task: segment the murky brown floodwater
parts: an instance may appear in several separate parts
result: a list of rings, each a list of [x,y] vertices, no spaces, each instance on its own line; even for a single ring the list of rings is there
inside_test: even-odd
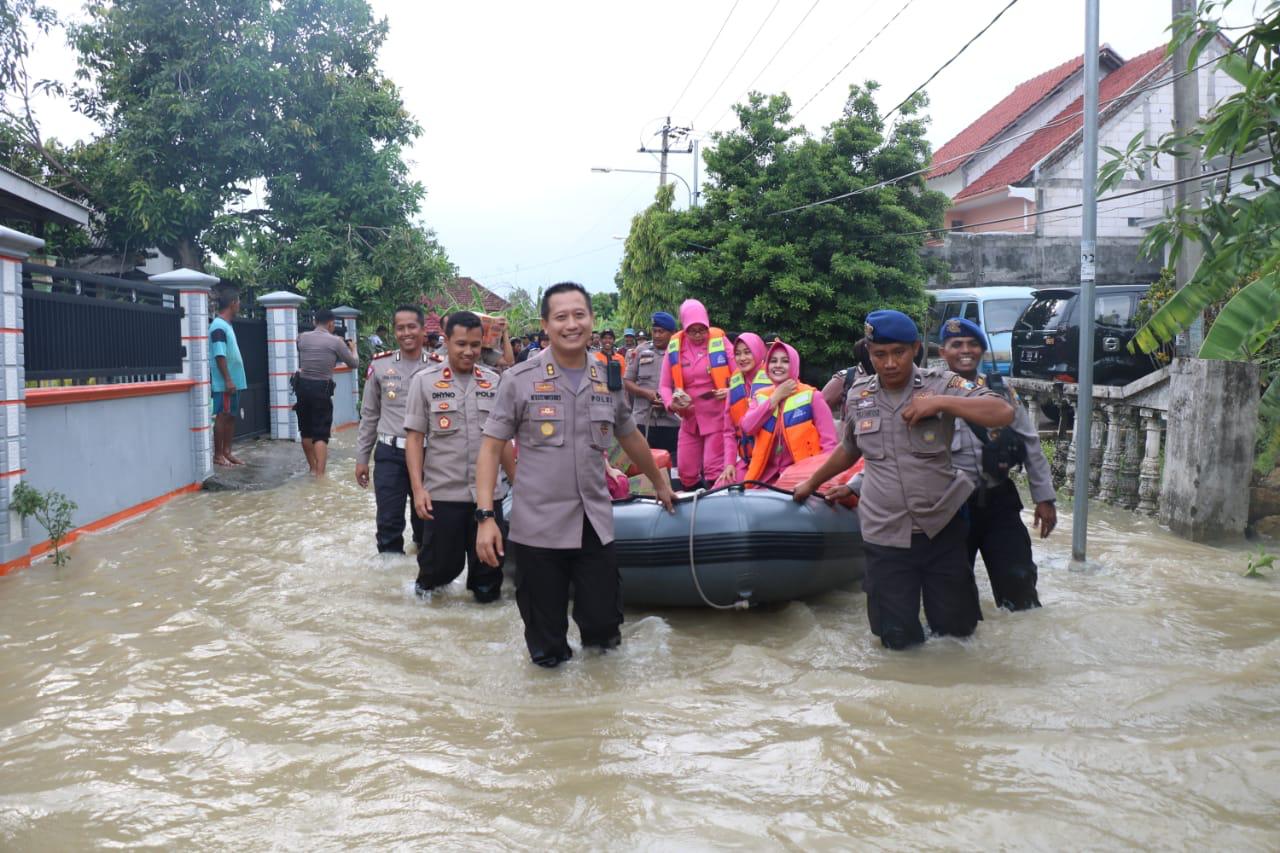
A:
[[[1280,580],[1244,580],[1242,552],[1193,547],[1127,515],[1098,508],[1091,552],[1105,567],[1096,573],[1068,572],[1069,518],[1042,554],[1042,611],[1012,616],[989,608],[973,642],[933,641],[914,653],[887,653],[868,635],[861,594],[851,590],[769,612],[629,614],[621,653],[581,658],[553,673],[528,664],[510,589],[500,606],[475,607],[460,585],[428,604],[413,599],[411,556],[380,564],[371,558],[372,496],[352,485],[347,454],[325,485],[298,480],[275,492],[190,495],[127,527],[77,543],[67,568],[43,564],[0,579],[0,848],[25,850],[161,846],[241,849],[454,848],[1114,848],[1277,849],[1280,839]]]

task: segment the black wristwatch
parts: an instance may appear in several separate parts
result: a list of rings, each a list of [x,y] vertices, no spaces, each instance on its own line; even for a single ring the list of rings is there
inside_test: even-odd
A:
[[[476,522],[482,522],[487,519],[492,519],[496,517],[493,509],[481,509],[477,508],[474,513]]]

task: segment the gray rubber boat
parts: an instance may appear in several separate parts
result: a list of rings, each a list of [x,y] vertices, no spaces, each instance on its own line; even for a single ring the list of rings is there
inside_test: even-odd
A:
[[[614,503],[616,545],[625,605],[658,607],[743,606],[801,599],[854,583],[863,575],[863,551],[857,512],[842,506],[830,507],[818,497],[797,505],[789,493],[769,488],[748,490],[735,486],[680,499],[672,516],[651,498],[634,498]],[[693,567],[690,560],[691,528]]]

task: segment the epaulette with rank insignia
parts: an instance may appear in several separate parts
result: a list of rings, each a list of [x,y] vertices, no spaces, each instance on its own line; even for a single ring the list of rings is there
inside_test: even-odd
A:
[[[440,363],[444,363],[444,358],[437,353],[428,353],[428,359],[433,362]]]
[[[376,360],[394,355],[398,350],[388,350],[381,352],[377,353],[372,356],[372,360]]]

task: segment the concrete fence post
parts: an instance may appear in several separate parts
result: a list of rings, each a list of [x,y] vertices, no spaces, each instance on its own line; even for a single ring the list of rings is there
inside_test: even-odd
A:
[[[307,301],[304,296],[285,291],[276,291],[257,298],[257,303],[266,309],[268,351],[269,397],[271,428],[271,437],[277,440],[300,441],[296,415],[293,410],[292,395],[289,379],[299,368],[297,349],[299,308]]]
[[[211,321],[210,308],[210,296],[212,289],[221,280],[217,277],[184,267],[150,277],[149,281],[173,291],[178,304],[184,312],[181,322],[182,343],[185,349],[181,372],[166,377],[170,379],[190,379],[196,383],[189,393],[189,428],[191,432],[191,459],[195,482],[203,482],[212,476],[211,394],[208,346],[208,328]]]
[[[0,405],[3,409],[4,442],[0,442],[0,574],[4,573],[4,566],[27,556],[26,526],[22,518],[10,510],[13,494],[26,472],[26,421],[22,263],[30,254],[44,247],[44,240],[0,225]]]
[[[1252,472],[1259,397],[1258,367],[1251,363],[1179,358],[1171,365],[1165,460],[1160,498],[1160,520],[1178,535],[1200,543],[1236,539],[1242,536],[1249,518],[1249,488]]]
[[[357,353],[359,350],[359,340],[357,326],[357,318],[363,313],[352,307],[343,305],[333,309],[334,315],[344,323],[349,337],[356,345]],[[360,402],[359,398],[360,388],[359,376],[356,372],[352,378],[351,387],[352,409],[358,420],[360,409]]]

